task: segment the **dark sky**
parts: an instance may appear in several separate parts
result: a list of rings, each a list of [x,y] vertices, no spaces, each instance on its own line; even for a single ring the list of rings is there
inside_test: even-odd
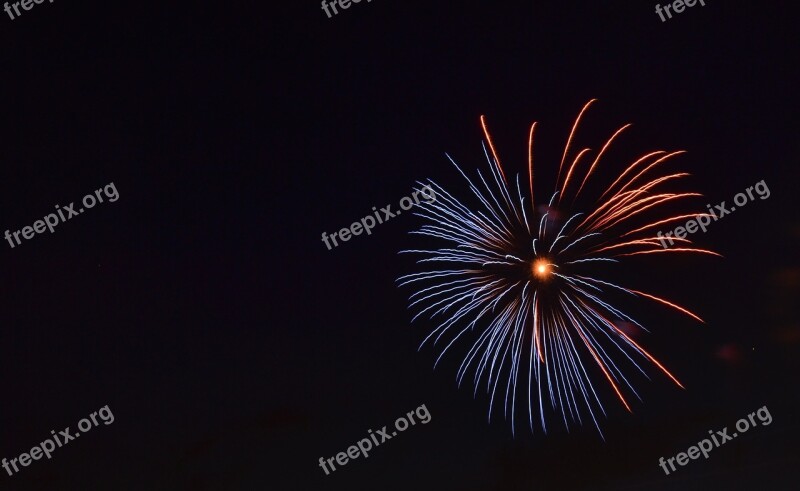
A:
[[[0,357],[4,399],[0,413],[0,458],[13,458],[107,404],[116,418],[11,476],[0,469],[0,489],[72,490],[431,489],[462,490],[595,490],[792,489],[800,459],[798,376],[800,265],[800,218],[797,213],[797,31],[792,10],[772,4],[707,0],[662,23],[652,2],[361,2],[329,19],[316,2],[57,2],[37,4],[14,21],[0,11],[2,54],[2,232],[19,230],[62,206],[113,182],[120,196],[12,248],[3,240]],[[416,347],[435,324],[423,319],[412,324],[405,291],[395,287],[396,277],[416,270],[412,260],[397,251],[419,245],[410,232],[422,223],[407,213],[329,251],[319,239],[410,193],[415,181],[431,178],[462,195],[468,188],[444,155],[448,151],[471,172],[483,165],[479,116],[485,113],[508,172],[525,171],[528,126],[539,120],[537,157],[544,188],[555,172],[566,135],[580,107],[591,98],[599,99],[581,130],[588,143],[602,141],[623,123],[635,123],[620,147],[632,156],[659,148],[689,150],[677,164],[708,203],[718,203],[764,179],[771,194],[726,217],[693,239],[725,258],[672,256],[632,260],[618,268],[619,279],[644,284],[702,315],[705,325],[651,304],[633,309],[652,331],[639,337],[687,386],[682,391],[656,372],[634,379],[644,402],[634,400],[630,414],[609,398],[602,439],[591,425],[515,434],[501,416],[487,423],[487,397],[455,384],[458,355],[432,369],[439,350]],[[765,405],[774,419],[666,476],[657,463]],[[318,464],[424,403],[433,417],[327,476]]]

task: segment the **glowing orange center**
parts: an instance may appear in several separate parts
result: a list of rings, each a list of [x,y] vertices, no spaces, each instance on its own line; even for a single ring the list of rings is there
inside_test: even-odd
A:
[[[552,265],[548,261],[544,259],[537,259],[531,264],[532,272],[534,276],[540,279],[545,279],[549,278],[552,269]]]

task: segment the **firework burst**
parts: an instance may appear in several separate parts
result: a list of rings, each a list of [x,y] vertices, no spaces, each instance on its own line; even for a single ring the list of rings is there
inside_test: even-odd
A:
[[[483,148],[491,172],[472,181],[448,155],[479,202],[479,209],[471,209],[432,180],[428,184],[436,191],[437,200],[420,204],[415,214],[428,222],[414,233],[448,242],[448,248],[401,251],[424,256],[417,262],[431,269],[400,277],[399,285],[416,287],[410,298],[410,307],[418,310],[414,320],[425,314],[439,323],[422,342],[443,343],[436,364],[459,338],[473,338],[456,374],[459,386],[468,373],[473,373],[474,393],[483,385],[490,396],[489,421],[499,388],[506,417],[510,411],[512,432],[515,427],[515,408],[520,399],[526,403],[528,424],[533,432],[535,419],[546,432],[545,405],[560,413],[567,429],[570,421],[582,424],[586,411],[601,435],[596,412],[606,413],[595,381],[604,380],[624,407],[630,412],[629,393],[642,400],[622,370],[632,366],[648,377],[641,364],[654,366],[681,388],[677,378],[625,332],[624,325],[644,326],[610,302],[609,297],[622,295],[652,301],[703,322],[696,314],[664,298],[613,283],[601,275],[628,257],[664,253],[719,254],[691,246],[690,239],[680,238],[676,247],[664,248],[655,233],[659,226],[705,214],[697,213],[668,216],[660,214],[676,201],[701,195],[693,192],[664,192],[664,185],[689,176],[685,173],[661,174],[664,163],[683,152],[652,151],[633,162],[584,209],[577,208],[578,197],[590,191],[584,189],[610,145],[630,124],[618,129],[591,159],[588,147],[576,153],[570,148],[581,118],[595,99],[582,108],[569,134],[558,169],[555,188],[547,203],[537,208],[534,199],[533,144],[536,122],[531,126],[528,144],[528,182],[521,185],[519,175],[509,182],[498,157],[483,116],[480,121],[485,137]]]

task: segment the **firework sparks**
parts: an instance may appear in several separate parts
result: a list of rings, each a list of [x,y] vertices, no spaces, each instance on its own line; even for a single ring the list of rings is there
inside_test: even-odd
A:
[[[589,158],[590,148],[570,152],[581,119],[594,100],[583,106],[569,134],[558,170],[555,189],[546,205],[537,208],[534,197],[533,141],[536,122],[531,126],[528,143],[528,206],[518,176],[509,183],[483,116],[479,119],[485,136],[484,153],[489,165],[489,175],[478,172],[478,179],[473,181],[449,158],[481,205],[475,211],[431,180],[439,198],[434,202],[420,204],[416,214],[427,222],[414,233],[449,242],[449,248],[401,251],[424,256],[418,262],[431,268],[401,277],[398,284],[417,288],[410,296],[410,307],[419,310],[413,319],[426,315],[439,324],[421,343],[447,341],[437,359],[436,364],[461,337],[473,339],[456,374],[459,386],[468,372],[473,373],[474,392],[483,385],[490,396],[489,420],[499,387],[514,432],[517,398],[526,398],[528,424],[533,432],[535,413],[542,429],[546,432],[545,401],[569,428],[570,421],[582,424],[586,411],[602,436],[596,412],[606,413],[595,381],[604,379],[626,410],[632,411],[626,395],[639,396],[622,369],[631,365],[647,376],[639,362],[649,362],[677,385],[683,387],[674,375],[618,326],[643,326],[608,300],[614,295],[624,294],[657,303],[703,322],[691,311],[661,297],[600,279],[595,271],[623,261],[625,257],[658,253],[695,253],[719,255],[713,251],[692,247],[689,239],[678,239],[683,246],[665,250],[650,230],[662,224],[704,214],[658,215],[670,203],[701,195],[689,192],[666,192],[663,184],[687,177],[687,173],[659,174],[661,165],[683,152],[652,151],[631,163],[586,209],[578,209],[578,194],[589,192],[589,177],[595,174],[606,151],[630,125],[622,126],[602,145],[593,160]]]

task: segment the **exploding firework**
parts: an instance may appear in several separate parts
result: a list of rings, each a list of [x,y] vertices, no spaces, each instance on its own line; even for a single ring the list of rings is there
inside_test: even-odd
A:
[[[506,417],[510,411],[512,432],[515,426],[515,409],[518,399],[527,401],[527,419],[532,432],[535,418],[546,433],[545,405],[560,413],[567,429],[570,421],[582,424],[586,410],[602,436],[595,411],[606,413],[594,381],[604,379],[624,407],[630,412],[629,393],[642,400],[622,370],[632,366],[648,377],[640,362],[653,365],[681,388],[676,377],[631,337],[631,328],[644,326],[610,302],[609,297],[620,296],[650,300],[701,321],[693,312],[658,296],[618,285],[601,276],[627,257],[664,253],[719,254],[692,246],[689,239],[677,237],[678,247],[664,248],[655,232],[661,226],[705,214],[658,215],[676,201],[701,195],[693,192],[663,192],[664,185],[689,176],[685,173],[660,174],[663,164],[683,152],[652,151],[633,162],[583,209],[577,207],[592,186],[585,187],[610,145],[629,125],[623,126],[608,139],[590,162],[588,147],[574,154],[569,149],[582,116],[594,100],[584,105],[569,134],[558,169],[555,189],[546,205],[537,207],[534,198],[533,141],[536,124],[531,125],[528,144],[528,182],[521,186],[519,175],[509,183],[482,116],[481,123],[485,139],[483,148],[491,173],[472,181],[448,155],[481,206],[473,210],[432,180],[428,183],[436,190],[437,200],[419,205],[416,214],[428,222],[414,233],[448,242],[448,248],[401,251],[424,256],[417,262],[431,269],[401,277],[398,284],[416,287],[410,298],[410,307],[419,310],[413,320],[425,314],[439,323],[423,341],[444,344],[436,364],[461,336],[473,340],[456,374],[459,387],[467,373],[473,373],[474,391],[484,384],[490,397],[489,421],[499,385]]]

